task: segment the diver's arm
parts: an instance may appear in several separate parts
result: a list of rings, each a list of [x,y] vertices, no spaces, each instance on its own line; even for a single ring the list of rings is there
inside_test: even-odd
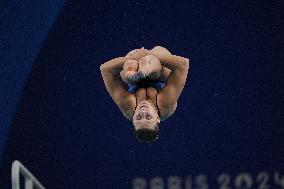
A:
[[[119,57],[111,60],[103,64],[102,64],[100,68],[102,77],[106,88],[109,94],[113,100],[118,106],[121,110],[126,109],[122,107],[127,107],[132,108],[130,107],[135,106],[132,102],[135,97],[133,94],[128,92],[128,88],[127,84],[123,82],[119,74],[122,68],[123,64],[127,58],[123,57]]]
[[[171,71],[165,86],[163,90],[159,93],[158,94],[158,102],[160,106],[169,107],[174,106],[174,105],[177,101],[184,87],[186,81],[189,68],[189,59],[174,55],[158,55],[157,57],[159,58],[163,66],[167,67],[167,68],[171,69]]]
[[[162,65],[163,66],[171,70],[182,69],[184,69],[189,63],[189,59],[179,56],[175,55],[159,53],[150,53],[156,56],[160,61]]]
[[[129,60],[129,57],[118,57],[106,62],[100,66],[100,70],[103,72],[107,72],[112,74],[115,75],[119,75],[120,71],[123,69],[123,65],[125,62],[125,61]]]

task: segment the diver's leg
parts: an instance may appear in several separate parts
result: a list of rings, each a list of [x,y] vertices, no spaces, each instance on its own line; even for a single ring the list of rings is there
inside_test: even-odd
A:
[[[171,70],[167,68],[162,66],[162,69],[158,72],[160,73],[155,73],[154,71],[154,73],[149,75],[149,79],[150,78],[154,80],[163,81],[161,82],[166,82],[170,74]],[[167,54],[171,54],[170,51],[169,52],[166,48],[159,46],[155,46],[154,48],[149,51],[151,52]]]
[[[159,46],[155,46],[154,48],[149,51],[151,52],[162,53],[167,54],[171,54],[170,51],[169,52],[166,48]]]
[[[151,79],[157,79],[159,77],[160,73],[162,70],[162,66],[158,58],[153,55],[147,55],[139,60],[139,68],[138,73],[140,74],[141,78],[144,78],[149,77]]]
[[[123,66],[123,70],[120,73],[120,75],[123,81],[128,84],[132,84],[136,82],[140,79],[140,75],[139,77],[137,70],[138,72],[138,61],[136,60],[129,60],[125,62]]]
[[[168,78],[171,71],[171,70],[167,68],[162,66],[158,58],[153,55],[148,55],[140,59],[139,64],[139,68],[138,73],[142,76],[140,77],[145,78],[147,77],[153,80],[164,82],[167,81]]]
[[[162,66],[159,60],[155,56],[151,55],[147,55],[139,60],[139,62],[135,60],[130,60],[125,63],[123,67],[123,69],[120,74],[123,81],[128,84],[132,84],[138,82],[139,80],[147,77],[153,80],[161,81],[163,82],[167,81],[169,75],[171,71],[171,70],[167,68]],[[167,54],[171,54],[166,48],[159,46],[157,46],[150,50],[151,51],[158,52]],[[139,70],[137,70],[138,68],[139,66]]]
[[[138,71],[142,78],[146,78],[147,77],[153,80],[166,81],[171,71],[171,70],[167,68],[162,66],[158,58],[157,58],[153,55],[151,55],[151,52],[156,53],[171,54],[166,48],[159,46],[157,46],[150,50],[149,49],[150,55],[144,57],[140,59],[139,64],[139,69]]]

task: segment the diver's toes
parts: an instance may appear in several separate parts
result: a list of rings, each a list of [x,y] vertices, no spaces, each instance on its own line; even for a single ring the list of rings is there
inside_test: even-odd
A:
[[[142,74],[141,71],[138,71],[137,76],[138,80],[141,76],[142,78]]]
[[[141,78],[145,78],[145,75],[142,71],[141,74]]]
[[[133,75],[132,80],[135,81],[137,80],[137,76],[135,75]]]
[[[136,76],[136,77],[138,80],[141,76],[141,74],[137,73]]]
[[[143,74],[144,78],[146,78],[148,76],[147,72]]]
[[[143,72],[140,70],[139,69],[138,74],[141,78],[143,76]]]
[[[130,75],[127,79],[129,80],[127,81],[132,81],[133,79],[132,75],[131,77]]]
[[[132,78],[132,80],[136,80],[136,75],[133,75]]]
[[[144,72],[144,75],[148,76],[150,72],[151,71],[147,70]]]

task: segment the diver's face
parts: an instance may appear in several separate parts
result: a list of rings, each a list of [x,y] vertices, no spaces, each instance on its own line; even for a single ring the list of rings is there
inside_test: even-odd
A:
[[[152,103],[146,100],[143,100],[138,104],[133,117],[133,122],[135,129],[153,129],[158,125],[156,124],[161,122],[160,121],[157,110],[156,109]]]

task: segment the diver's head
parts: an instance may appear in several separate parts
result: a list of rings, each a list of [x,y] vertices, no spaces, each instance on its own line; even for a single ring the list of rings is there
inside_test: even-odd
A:
[[[158,124],[160,123],[160,119],[159,117],[157,108],[155,107],[153,103],[147,100],[143,100],[137,105],[133,118],[134,132],[136,137],[139,141],[146,142],[151,142],[155,141],[158,137]]]

